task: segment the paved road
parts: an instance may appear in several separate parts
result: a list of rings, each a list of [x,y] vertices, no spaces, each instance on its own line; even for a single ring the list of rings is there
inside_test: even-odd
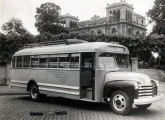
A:
[[[98,103],[94,103],[78,101],[68,99],[56,98],[52,98],[50,97],[40,102],[33,102],[31,101],[29,96],[27,95],[12,95],[0,96],[0,120],[52,120],[108,120],[106,119],[113,120],[165,120],[165,83],[160,83],[160,87],[159,92],[163,93],[163,97],[160,101],[154,102],[152,106],[149,109],[145,110],[139,110],[134,105],[132,111],[129,115],[125,116],[117,115],[113,113],[110,107],[106,104]],[[39,116],[30,116],[30,112],[34,112],[43,113],[43,115]],[[58,113],[60,111],[66,111],[67,113],[68,114],[60,115],[56,115],[57,111]]]

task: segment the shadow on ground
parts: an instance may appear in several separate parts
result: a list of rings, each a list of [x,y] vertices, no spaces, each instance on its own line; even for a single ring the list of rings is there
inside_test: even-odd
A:
[[[104,113],[105,112],[111,112],[109,113],[115,115],[112,111],[112,110],[109,104],[103,103],[95,103],[83,101],[77,100],[68,99],[64,98],[50,97],[45,97],[40,101],[36,103],[38,103],[49,104],[47,105],[62,106],[69,107],[69,108],[88,111]],[[132,117],[130,116],[139,117],[143,117],[145,118],[153,116],[160,113],[159,112],[159,111],[155,109],[150,108],[146,109],[139,109],[134,106],[133,106],[132,110],[130,114],[124,117]],[[25,97],[21,97],[13,98],[14,99],[18,99],[24,101],[32,102],[29,96],[23,96]]]
[[[107,111],[108,109],[108,112],[111,108],[109,107],[111,106],[105,103],[96,103],[84,101],[70,99],[58,97],[46,97],[44,96],[39,102],[39,103],[43,103],[55,105],[59,105],[67,107],[70,107],[78,109],[90,110],[101,111]],[[26,101],[30,101],[33,102],[30,98],[29,96],[26,96],[22,97],[18,97],[13,99],[17,99]]]

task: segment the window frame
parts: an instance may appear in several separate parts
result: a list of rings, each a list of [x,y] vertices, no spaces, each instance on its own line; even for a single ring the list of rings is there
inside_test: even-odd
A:
[[[30,68],[39,68],[39,55],[31,55],[30,58]],[[32,61],[33,63],[32,58],[34,56],[38,56],[35,58],[38,58],[37,64],[38,63],[37,67],[32,67]]]
[[[49,70],[51,68],[58,68],[59,64],[59,59],[57,54],[52,54],[54,55],[48,55],[48,66]],[[50,58],[57,58],[57,62],[55,63],[57,63],[57,67],[50,67]]]
[[[15,55],[12,59],[11,66],[11,68],[16,68],[16,57]],[[14,62],[14,67],[13,64],[13,60]]]
[[[31,56],[29,55],[24,55],[23,58],[23,64],[22,68],[31,68]],[[24,65],[25,56],[29,56],[29,65],[30,66],[26,67]]]
[[[15,60],[16,64],[15,62],[15,68],[22,68],[23,66],[23,56],[16,56],[16,62]],[[22,61],[21,62],[21,66],[19,67],[17,66],[18,62],[18,57],[21,57]]]
[[[10,67],[15,68],[30,69],[36,69],[34,68],[41,69],[71,69],[69,70],[78,69],[80,70],[80,63],[81,59],[80,61],[81,58],[80,53],[61,53],[59,54],[38,54],[30,55],[14,56],[12,60],[12,63],[14,58],[15,60],[15,65]],[[63,62],[66,63],[69,65],[66,65],[68,67],[63,66],[65,67],[61,67],[60,66],[60,57],[68,57],[68,58],[67,62]],[[50,59],[52,58],[56,58],[57,60],[57,62],[55,62],[57,67],[49,67],[51,66],[50,62],[51,64]],[[17,62],[17,57],[22,57],[22,67],[18,67],[16,66]],[[41,58],[46,58],[46,62],[45,67],[41,67],[40,57]],[[27,56],[29,56],[29,62],[30,62],[28,67],[23,66],[25,65],[24,62],[26,61],[24,61]],[[75,59],[74,62],[71,62],[71,58],[74,57],[77,59],[76,57],[78,57],[78,62],[75,62]],[[33,58],[35,58],[38,60],[33,60]],[[70,65],[73,63],[74,63],[74,65]],[[72,67],[75,66],[77,67]]]
[[[58,57],[58,68],[70,69],[70,54],[69,53],[67,54],[59,54]],[[65,58],[65,61],[66,62],[60,62],[60,58]],[[64,67],[61,67],[60,64],[62,63]],[[68,64],[68,67],[65,67],[66,64]],[[66,59],[67,57],[68,59],[67,61]]]
[[[39,55],[39,68],[48,68],[48,55]],[[41,60],[40,58],[45,58],[46,59],[45,63],[45,67],[40,67],[41,65],[40,59]],[[43,64],[43,66],[44,66],[44,65]]]
[[[80,69],[80,54],[78,53],[72,53],[70,56],[70,69]],[[79,59],[78,63],[78,67],[77,68],[71,67],[71,57],[78,57],[78,61]],[[75,63],[75,62],[74,61],[74,63]]]

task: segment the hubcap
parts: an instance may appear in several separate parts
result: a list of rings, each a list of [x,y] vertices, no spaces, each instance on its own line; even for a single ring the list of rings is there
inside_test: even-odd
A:
[[[126,105],[126,101],[123,95],[119,94],[118,94],[114,96],[113,100],[113,104],[116,110],[121,111],[125,109]]]
[[[34,87],[33,87],[31,91],[31,94],[32,98],[37,98],[38,94],[38,89]]]

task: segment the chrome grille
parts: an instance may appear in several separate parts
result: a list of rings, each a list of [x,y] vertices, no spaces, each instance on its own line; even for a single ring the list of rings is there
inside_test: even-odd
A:
[[[138,93],[138,97],[152,97],[156,95],[157,95],[157,87],[155,83],[151,84],[153,85],[145,85],[139,86]]]

